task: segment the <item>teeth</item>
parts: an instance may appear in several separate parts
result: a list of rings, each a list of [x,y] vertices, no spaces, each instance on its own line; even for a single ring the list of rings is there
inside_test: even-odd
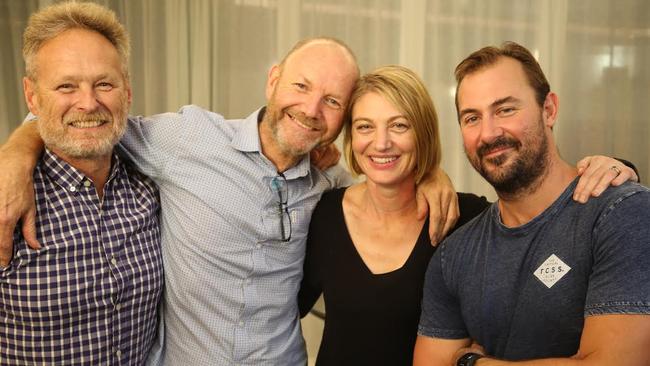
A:
[[[103,124],[105,122],[101,120],[91,120],[89,121],[75,121],[70,123],[70,125],[76,128],[90,128],[97,127]]]
[[[397,159],[397,157],[371,157],[371,160],[376,163],[383,164],[385,164],[393,161]]]
[[[292,114],[288,113],[286,113],[289,118],[297,123],[306,129],[314,131],[317,131],[318,129],[309,125],[306,124],[298,118],[294,117]]]

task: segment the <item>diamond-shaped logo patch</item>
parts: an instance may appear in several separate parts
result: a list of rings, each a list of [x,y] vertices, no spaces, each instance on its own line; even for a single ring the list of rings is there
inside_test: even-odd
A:
[[[550,288],[556,283],[572,269],[558,257],[554,254],[553,254],[537,268],[534,274],[537,278],[549,288]]]

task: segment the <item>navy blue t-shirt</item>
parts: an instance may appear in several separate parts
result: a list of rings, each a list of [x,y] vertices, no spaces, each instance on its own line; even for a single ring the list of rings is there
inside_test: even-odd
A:
[[[424,336],[451,339],[470,338],[484,346],[488,354],[498,358],[513,360],[572,356],[577,352],[585,316],[604,314],[650,314],[650,194],[650,190],[633,182],[610,188],[597,198],[591,198],[585,205],[572,201],[572,194],[577,183],[577,178],[550,207],[526,224],[515,228],[506,227],[501,223],[498,205],[494,204],[472,221],[458,230],[445,241],[433,256],[426,274],[422,311],[418,333]]]

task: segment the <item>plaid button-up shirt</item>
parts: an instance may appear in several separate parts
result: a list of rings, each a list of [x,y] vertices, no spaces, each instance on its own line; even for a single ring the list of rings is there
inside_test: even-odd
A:
[[[34,184],[37,206],[37,236],[43,248],[37,250],[28,249],[18,229],[14,235],[14,256],[10,266],[0,270],[0,364],[137,365],[144,363],[156,335],[157,308],[163,285],[163,275],[158,216],[159,206],[158,190],[153,182],[114,156],[109,178],[104,188],[103,200],[99,199],[93,184],[80,172],[50,152],[46,150],[34,174]]]

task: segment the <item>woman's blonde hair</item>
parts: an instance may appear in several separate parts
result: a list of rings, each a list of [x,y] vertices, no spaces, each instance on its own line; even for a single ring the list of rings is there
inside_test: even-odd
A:
[[[353,154],[351,141],[352,123],[352,110],[357,101],[364,95],[371,92],[377,93],[388,100],[411,124],[414,132],[416,152],[415,180],[418,184],[426,174],[435,170],[439,167],[441,156],[441,150],[438,127],[438,117],[431,97],[421,79],[410,69],[396,65],[388,65],[376,69],[360,78],[356,84],[348,106],[345,120],[344,137],[344,154],[353,175],[357,176],[363,174],[360,167]]]

